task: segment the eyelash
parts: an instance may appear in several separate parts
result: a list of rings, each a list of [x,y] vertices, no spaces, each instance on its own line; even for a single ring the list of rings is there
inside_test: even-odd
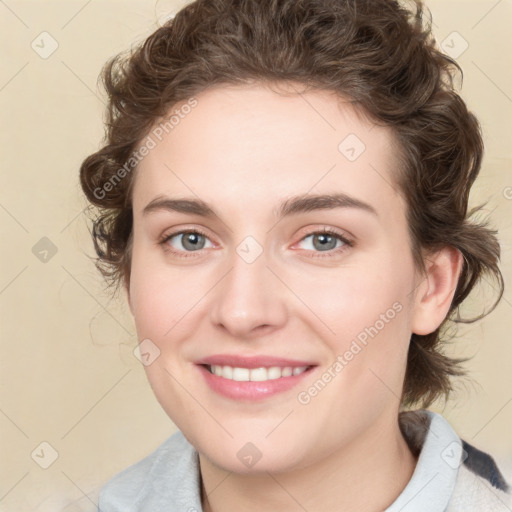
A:
[[[324,228],[326,229],[315,230],[310,232],[301,238],[299,241],[300,242],[313,235],[322,234],[332,236],[340,240],[344,245],[340,247],[326,251],[307,251],[313,253],[312,257],[317,258],[331,258],[340,253],[345,251],[349,248],[355,246],[354,242],[345,237],[343,234],[331,228]],[[165,234],[159,241],[158,243],[163,246],[164,250],[176,256],[185,258],[189,257],[193,257],[195,253],[201,251],[177,251],[170,247],[168,243],[174,236],[189,234],[198,234],[207,238],[209,237],[205,232],[195,227],[194,229],[178,231],[169,234]]]

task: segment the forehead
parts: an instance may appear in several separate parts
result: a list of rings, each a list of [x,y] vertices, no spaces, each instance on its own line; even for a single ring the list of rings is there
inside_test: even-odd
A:
[[[302,93],[292,85],[275,91],[263,85],[225,86],[208,89],[194,98],[193,107],[182,108],[185,103],[177,104],[165,118],[156,123],[143,144],[150,139],[153,147],[137,166],[133,201],[135,210],[140,210],[156,195],[198,195],[207,202],[219,202],[227,208],[237,200],[241,203],[249,200],[265,209],[272,201],[309,192],[319,194],[342,192],[375,204],[376,209],[387,209],[386,203],[400,201],[395,179],[398,162],[398,149],[391,129],[376,124],[355,109],[348,100],[328,91],[313,91]],[[168,121],[174,113],[173,124]]]

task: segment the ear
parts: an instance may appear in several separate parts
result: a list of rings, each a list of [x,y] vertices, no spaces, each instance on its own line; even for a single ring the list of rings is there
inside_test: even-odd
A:
[[[426,274],[421,277],[422,281],[418,287],[414,299],[414,308],[411,327],[413,333],[420,335],[429,334],[436,330],[446,317],[450,307],[457,285],[463,262],[463,257],[459,250],[452,247],[446,247],[425,258]]]

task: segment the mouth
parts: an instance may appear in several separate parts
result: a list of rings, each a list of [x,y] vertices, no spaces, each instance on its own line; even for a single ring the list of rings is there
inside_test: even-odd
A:
[[[249,357],[221,355],[210,357],[195,363],[211,391],[233,400],[247,402],[264,400],[270,397],[290,390],[296,386],[319,365],[310,362],[263,356],[253,356]]]

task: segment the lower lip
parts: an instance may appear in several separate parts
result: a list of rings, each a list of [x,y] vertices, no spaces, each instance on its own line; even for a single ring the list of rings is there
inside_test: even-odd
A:
[[[254,382],[252,381],[236,381],[224,378],[211,373],[205,366],[197,365],[210,388],[215,392],[225,397],[236,400],[255,401],[261,400],[289,390],[298,385],[313,368],[310,368],[298,375],[270,380]]]

